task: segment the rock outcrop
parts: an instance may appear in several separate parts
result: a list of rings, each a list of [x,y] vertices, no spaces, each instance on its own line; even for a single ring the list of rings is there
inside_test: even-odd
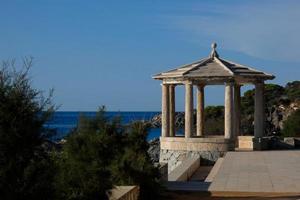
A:
[[[283,126],[283,122],[294,112],[299,109],[300,109],[300,100],[297,100],[288,104],[280,104],[271,108],[267,109],[270,111],[267,114],[267,123],[269,124],[270,130],[267,131],[269,132],[274,132],[274,133],[279,131],[282,130]]]
[[[153,163],[159,162],[160,150],[160,143],[159,138],[155,138],[155,139],[149,141],[149,146],[148,153],[152,161],[153,162],[155,162]]]
[[[176,112],[175,115],[175,126],[178,127],[183,127],[184,125],[184,121],[185,115],[184,117],[184,112]],[[161,114],[158,114],[154,116],[150,121],[150,122],[152,126],[153,127],[158,128],[156,127],[161,127]]]

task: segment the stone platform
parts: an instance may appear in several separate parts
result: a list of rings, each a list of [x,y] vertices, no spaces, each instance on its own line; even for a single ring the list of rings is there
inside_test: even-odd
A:
[[[231,194],[235,192],[239,193],[258,194],[262,193],[285,194],[300,195],[300,151],[292,150],[290,151],[266,151],[244,152],[228,152],[225,157],[223,162],[219,170],[209,188],[209,191],[214,194],[222,193],[223,195],[227,192]]]

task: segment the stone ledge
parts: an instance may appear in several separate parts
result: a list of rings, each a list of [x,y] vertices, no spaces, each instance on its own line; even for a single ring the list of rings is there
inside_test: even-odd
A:
[[[174,169],[168,176],[168,181],[187,181],[199,167],[200,165],[200,158],[199,156],[195,156],[195,157],[184,159],[181,164]]]
[[[229,139],[224,138],[224,136],[217,136],[217,135],[215,136],[197,137],[186,138],[182,136],[168,137],[160,137],[160,141],[178,142],[182,142],[193,143],[197,142],[198,143],[222,143],[232,141]]]
[[[139,194],[139,186],[114,186],[114,188],[110,190],[109,200],[138,200]]]
[[[218,172],[224,160],[224,158],[218,158],[217,162],[215,163],[212,169],[208,175],[205,180],[205,182],[212,182],[214,178]]]
[[[200,137],[191,138],[177,137],[161,137],[160,140],[160,147],[161,149],[172,150],[195,151],[220,151],[224,152],[230,150],[232,142],[232,141],[223,137],[204,137],[206,138]]]

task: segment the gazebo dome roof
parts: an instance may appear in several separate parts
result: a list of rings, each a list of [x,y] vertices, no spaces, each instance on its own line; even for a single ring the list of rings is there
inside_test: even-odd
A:
[[[180,80],[208,80],[212,79],[227,80],[239,80],[240,82],[244,82],[240,80],[245,80],[245,82],[249,81],[262,80],[274,79],[275,76],[249,67],[244,65],[238,64],[234,62],[223,59],[221,59],[216,51],[216,43],[212,43],[212,51],[209,57],[200,60],[186,65],[181,66],[175,69],[164,72],[158,74],[153,76],[154,79],[165,80],[165,79]]]

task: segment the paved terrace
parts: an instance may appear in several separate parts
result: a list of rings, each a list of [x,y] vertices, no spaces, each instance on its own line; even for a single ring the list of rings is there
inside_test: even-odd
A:
[[[300,195],[300,151],[256,151],[254,152],[229,152],[227,153],[223,162],[213,181],[209,187],[209,191],[218,193],[219,192],[235,192],[258,193],[272,193],[295,194]]]

